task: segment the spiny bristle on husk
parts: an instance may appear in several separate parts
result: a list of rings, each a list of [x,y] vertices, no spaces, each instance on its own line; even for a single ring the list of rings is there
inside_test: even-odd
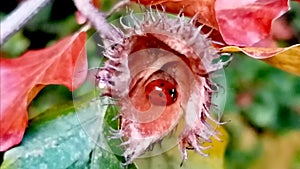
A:
[[[124,18],[120,18],[120,27],[119,32],[124,32],[124,40],[117,42],[111,42],[111,46],[105,50],[104,55],[109,59],[97,75],[99,82],[98,86],[108,88],[111,96],[119,99],[117,105],[121,106],[121,115],[122,119],[121,128],[118,132],[114,132],[115,134],[114,138],[122,138],[127,136],[126,141],[122,144],[125,148],[124,156],[127,164],[131,163],[153,145],[171,132],[177,124],[182,114],[184,114],[186,123],[185,128],[182,132],[179,139],[179,148],[182,152],[183,160],[187,159],[187,149],[191,148],[205,157],[206,154],[201,151],[208,148],[201,145],[202,142],[211,142],[210,136],[212,136],[219,140],[215,129],[211,124],[207,122],[207,118],[218,125],[224,124],[216,121],[209,111],[210,106],[212,105],[211,100],[212,93],[216,91],[212,90],[213,82],[209,81],[209,74],[222,68],[230,61],[213,63],[214,60],[220,57],[216,50],[212,45],[212,41],[208,38],[209,34],[203,35],[201,32],[202,26],[196,27],[194,25],[195,17],[188,21],[181,12],[177,17],[173,18],[169,16],[164,12],[148,10],[143,14],[141,19],[131,12],[129,17],[125,17],[134,25],[128,25],[124,23]],[[185,62],[194,76],[195,86],[190,86],[192,91],[181,91],[183,92],[190,93],[189,100],[180,103],[180,113],[171,127],[159,135],[153,135],[150,137],[143,138],[143,134],[139,133],[138,124],[126,118],[126,112],[133,111],[129,101],[127,99],[130,92],[130,84],[133,77],[130,67],[129,60],[130,55],[135,52],[139,46],[140,50],[152,47],[153,48],[161,48],[173,53],[181,60]],[[150,45],[140,44],[139,40],[148,38]],[[198,105],[193,105],[196,101]],[[182,112],[181,108],[185,110]]]

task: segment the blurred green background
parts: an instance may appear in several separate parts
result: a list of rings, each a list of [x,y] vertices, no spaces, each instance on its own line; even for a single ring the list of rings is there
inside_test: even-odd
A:
[[[225,109],[223,116],[223,121],[229,121],[225,127],[230,136],[229,143],[226,150],[225,159],[225,168],[232,169],[300,169],[300,78],[277,69],[267,64],[257,60],[252,59],[242,54],[234,54],[234,58],[232,62],[225,70],[227,81],[227,97]],[[8,57],[12,58],[20,55],[28,49],[38,49],[43,48],[81,28],[75,22],[75,8],[71,0],[56,0],[45,8],[19,32],[12,37],[4,46],[1,46],[1,57]],[[72,94],[63,86],[51,85],[42,90],[37,97],[31,104],[29,108],[29,118],[35,117],[38,113],[57,106],[71,102],[72,98]],[[295,2],[291,2],[292,9],[283,17],[292,29],[293,38],[282,40],[278,40],[279,45],[284,46],[300,43],[300,6]],[[8,0],[6,1],[1,1],[0,10],[0,15],[1,19],[17,6],[19,0]],[[103,0],[101,9],[105,11],[109,10],[116,1]],[[125,11],[120,11],[113,15],[109,20],[113,20],[121,15]],[[93,58],[89,58],[90,63],[94,62]]]

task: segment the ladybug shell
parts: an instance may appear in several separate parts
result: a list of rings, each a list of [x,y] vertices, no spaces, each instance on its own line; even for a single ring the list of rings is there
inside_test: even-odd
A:
[[[156,80],[154,80],[148,83],[146,86],[145,90],[146,96],[151,103],[158,106],[167,106],[174,103],[176,101],[177,97],[177,93],[175,85],[166,80],[160,79]]]

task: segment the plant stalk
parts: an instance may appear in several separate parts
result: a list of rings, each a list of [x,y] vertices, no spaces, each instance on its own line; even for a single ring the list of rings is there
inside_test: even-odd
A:
[[[13,35],[17,32],[31,19],[51,0],[26,0],[21,2],[17,8],[13,11],[5,18],[1,21],[0,26],[1,26],[0,31],[0,46],[1,46]]]

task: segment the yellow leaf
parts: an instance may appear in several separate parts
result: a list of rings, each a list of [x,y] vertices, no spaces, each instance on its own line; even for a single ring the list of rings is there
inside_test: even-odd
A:
[[[216,130],[220,132],[220,139],[223,141],[218,141],[212,138],[212,143],[204,143],[204,146],[210,146],[212,147],[205,152],[210,155],[208,157],[204,157],[192,150],[188,150],[188,161],[187,159],[180,168],[180,164],[182,161],[182,157],[177,146],[174,147],[170,150],[162,154],[158,154],[158,155],[146,158],[141,158],[136,160],[135,163],[139,169],[156,169],[160,168],[165,169],[224,169],[224,154],[226,146],[228,142],[228,135],[223,127],[218,127]]]
[[[220,49],[221,54],[222,53],[227,52],[227,53],[236,52],[242,52],[247,55],[253,58],[261,60],[275,67],[283,70],[292,74],[294,74],[300,76],[300,44],[297,44],[286,48],[270,48],[248,47],[242,48],[234,46],[227,46]]]
[[[262,151],[262,155],[257,157],[259,158],[253,163],[249,169],[267,169],[265,168],[272,169],[289,169],[287,168],[294,169],[299,169],[299,164],[298,167],[294,165],[291,163],[293,159],[293,158],[297,158],[297,154],[300,150],[300,144],[299,140],[300,136],[300,132],[295,130],[296,131],[291,131],[278,136],[279,135],[276,136],[270,133],[266,133],[261,136],[261,140],[263,145]],[[276,161],[273,160],[276,159]]]

